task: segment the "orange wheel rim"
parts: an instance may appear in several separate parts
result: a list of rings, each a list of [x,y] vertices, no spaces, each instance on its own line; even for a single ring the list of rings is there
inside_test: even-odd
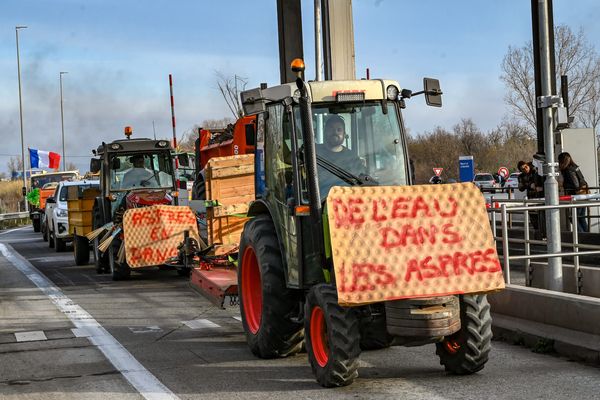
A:
[[[327,333],[327,326],[325,322],[324,314],[321,308],[317,306],[312,310],[310,322],[310,336],[313,353],[319,366],[323,367],[328,364],[329,354],[329,349]]]
[[[452,339],[449,339],[444,341],[444,346],[447,352],[451,354],[455,354],[456,353],[460,350],[461,346],[457,341]]]
[[[242,262],[242,300],[244,313],[247,325],[252,334],[256,334],[259,330],[261,322],[262,312],[262,285],[260,271],[255,252],[252,247],[248,246],[243,253]]]

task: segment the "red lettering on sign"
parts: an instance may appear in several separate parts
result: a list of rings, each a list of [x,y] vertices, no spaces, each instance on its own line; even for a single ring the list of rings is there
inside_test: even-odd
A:
[[[407,212],[409,204],[406,203],[412,198],[408,197],[398,197],[394,199],[392,207],[392,213],[391,218],[395,219],[400,218],[407,218],[409,214]]]
[[[363,199],[359,198],[349,198],[349,220],[350,224],[359,226],[363,224],[365,220],[361,214],[362,210],[360,206],[363,204]]]
[[[362,263],[354,263],[348,274],[344,265],[340,266],[341,284],[339,287],[340,292],[367,291],[372,291],[379,287],[390,285],[396,282],[396,277],[389,271],[387,266],[382,264]],[[346,275],[350,275],[349,279]]]
[[[457,215],[458,205],[457,201],[452,197],[448,197],[448,201],[450,204],[451,209],[448,211],[442,211],[440,205],[440,203],[438,199],[434,199],[434,208],[439,215],[440,216],[444,218],[451,218],[456,216]]]
[[[489,248],[483,252],[479,250],[469,253],[465,253],[458,251],[451,254],[440,255],[435,259],[430,256],[427,256],[421,259],[410,259],[407,264],[404,280],[408,282],[414,279],[421,281],[428,279],[439,277],[443,277],[460,276],[465,272],[471,275],[482,273],[494,273],[500,271],[501,267],[493,248]]]
[[[442,240],[443,243],[448,244],[453,244],[458,243],[462,241],[462,239],[458,232],[454,231],[455,226],[451,223],[447,223],[442,226],[442,232],[445,236]]]
[[[426,203],[422,196],[417,196],[414,202],[413,201],[413,206],[411,212],[411,217],[414,218],[418,216],[420,211],[422,211],[421,216],[431,217],[432,215],[430,211],[429,205]]]
[[[419,246],[428,243],[434,245],[438,242],[438,236],[441,236],[441,241],[446,244],[451,244],[458,243],[463,240],[456,230],[453,224],[450,223],[442,225],[441,229],[432,223],[427,226],[412,227],[412,224],[405,224],[397,228],[387,226],[380,229],[381,239],[380,246],[386,249],[398,247],[404,247],[411,244]]]
[[[379,203],[381,203],[381,207],[385,210],[387,207],[387,202],[384,200],[373,200],[373,209],[372,220],[376,222],[381,222],[387,220],[387,218],[384,214],[380,215],[378,211],[379,207]]]

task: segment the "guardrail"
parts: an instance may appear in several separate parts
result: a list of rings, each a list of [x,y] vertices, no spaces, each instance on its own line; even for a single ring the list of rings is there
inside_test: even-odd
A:
[[[525,260],[525,272],[526,286],[531,286],[531,269],[530,264],[532,260],[560,257],[573,257],[574,265],[573,271],[575,284],[575,293],[580,295],[583,277],[580,272],[579,257],[587,255],[600,255],[600,246],[579,243],[579,233],[577,229],[577,218],[576,209],[581,208],[600,207],[600,201],[587,201],[591,197],[573,198],[571,203],[560,202],[563,204],[552,206],[546,206],[539,200],[529,200],[521,201],[521,205],[517,205],[518,200],[498,199],[499,207],[490,207],[489,210],[494,238],[502,243],[502,258],[506,283],[510,283],[510,260]],[[531,244],[546,245],[547,241],[530,239],[529,232],[529,213],[548,210],[553,209],[567,209],[569,212],[572,237],[572,243],[563,243],[574,250],[569,252],[538,254],[531,254]],[[524,239],[509,238],[508,233],[510,215],[516,213],[523,213]],[[525,255],[509,255],[509,243],[524,244]],[[499,210],[501,217],[501,236],[497,236],[496,227],[496,214]],[[588,250],[582,252],[580,249]]]
[[[26,218],[30,216],[28,212],[16,212],[14,213],[10,213],[0,214],[0,221],[4,221],[9,220]]]

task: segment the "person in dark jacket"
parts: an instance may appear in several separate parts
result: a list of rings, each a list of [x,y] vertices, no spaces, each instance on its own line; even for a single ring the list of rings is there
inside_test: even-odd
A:
[[[529,199],[536,199],[544,197],[543,186],[543,177],[538,174],[537,168],[534,167],[532,162],[518,161],[517,168],[521,173],[518,178],[518,187],[519,191],[526,191],[527,197]],[[542,211],[531,211],[529,214],[531,223],[535,231],[535,235],[536,239],[542,239],[545,235],[545,213]]]
[[[573,160],[571,156],[568,152],[564,152],[558,155],[559,168],[563,179],[563,187],[565,195],[569,195],[584,194],[588,192],[588,186],[577,164]],[[577,228],[579,232],[588,232],[588,225],[586,219],[586,208],[582,207],[577,209]]]

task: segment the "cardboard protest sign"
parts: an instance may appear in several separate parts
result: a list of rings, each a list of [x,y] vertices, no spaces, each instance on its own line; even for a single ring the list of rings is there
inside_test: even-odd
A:
[[[129,209],[124,214],[123,221],[126,261],[131,268],[136,268],[164,264],[166,260],[177,255],[177,247],[183,240],[185,230],[189,231],[190,236],[198,241],[199,237],[195,215],[189,207],[160,205]]]
[[[504,288],[503,276],[482,195],[473,183],[392,187],[333,187],[327,199],[329,229],[339,303],[345,305],[357,305],[395,299],[493,291]]]

